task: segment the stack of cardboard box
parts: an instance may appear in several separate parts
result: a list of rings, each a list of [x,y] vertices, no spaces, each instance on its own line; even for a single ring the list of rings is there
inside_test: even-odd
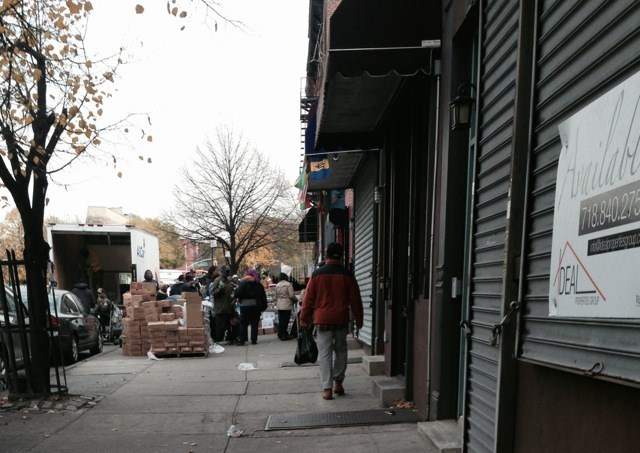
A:
[[[155,304],[156,290],[155,283],[137,282],[132,282],[130,293],[123,294],[123,299],[127,316],[123,319],[122,346],[124,356],[145,356],[151,345],[149,332],[147,328],[147,322],[145,309],[142,305],[151,301]]]
[[[183,293],[176,306],[170,301],[165,300],[159,301],[155,300],[155,284],[140,283],[131,283],[131,293],[123,296],[127,313],[126,317],[123,321],[123,354],[129,356],[141,356],[150,351],[157,356],[188,354],[206,354],[208,350],[208,339],[205,330],[200,298],[197,293]]]

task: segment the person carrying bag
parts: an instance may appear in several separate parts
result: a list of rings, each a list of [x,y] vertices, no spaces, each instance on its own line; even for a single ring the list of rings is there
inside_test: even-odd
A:
[[[318,354],[321,382],[323,390],[323,399],[328,400],[333,399],[333,394],[344,395],[345,391],[342,384],[344,380],[347,366],[347,336],[352,314],[358,329],[362,328],[363,322],[363,308],[358,284],[352,272],[341,265],[345,250],[339,243],[330,243],[326,249],[326,263],[314,271],[305,291],[300,317],[300,325],[308,328],[312,322],[317,328],[317,340]]]

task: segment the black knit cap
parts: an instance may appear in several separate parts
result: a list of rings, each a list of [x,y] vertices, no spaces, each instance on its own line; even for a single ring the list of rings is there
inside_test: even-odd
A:
[[[326,249],[326,254],[327,258],[332,259],[341,259],[343,255],[344,250],[341,244],[337,243],[329,243]]]

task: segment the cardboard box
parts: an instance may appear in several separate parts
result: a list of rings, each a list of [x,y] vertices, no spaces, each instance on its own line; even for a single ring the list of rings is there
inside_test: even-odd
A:
[[[158,322],[149,322],[147,325],[149,332],[158,331],[163,331],[164,333],[165,327],[165,322],[161,321],[156,321]]]
[[[134,320],[144,320],[145,318],[145,312],[144,308],[139,307],[135,307],[131,309],[131,318]]]
[[[130,291],[132,295],[140,295],[153,296],[153,300],[155,300],[155,296],[157,291],[157,287],[156,283],[150,282],[132,282],[130,286]]]
[[[173,331],[177,332],[179,327],[179,321],[177,320],[173,320],[171,321],[164,321],[164,330],[167,331]]]
[[[175,314],[173,313],[163,313],[159,315],[160,320],[167,322],[165,321],[172,321],[176,319]]]
[[[188,302],[196,303],[201,304],[202,301],[200,295],[196,292],[184,292],[182,293],[181,294],[181,298]]]
[[[146,309],[153,308],[154,310],[157,306],[157,302],[155,301],[144,301],[146,302],[142,302],[141,306]]]
[[[184,317],[185,325],[189,328],[198,328],[203,327],[203,315],[201,309],[202,305],[199,296],[197,302],[187,300],[184,305]]]

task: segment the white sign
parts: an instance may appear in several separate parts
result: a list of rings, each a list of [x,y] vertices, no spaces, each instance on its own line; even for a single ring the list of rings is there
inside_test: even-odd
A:
[[[550,276],[549,309],[550,316],[632,318],[640,318],[640,277],[637,272],[640,261],[640,73],[637,73],[561,124],[559,130],[562,145],[557,172]]]

